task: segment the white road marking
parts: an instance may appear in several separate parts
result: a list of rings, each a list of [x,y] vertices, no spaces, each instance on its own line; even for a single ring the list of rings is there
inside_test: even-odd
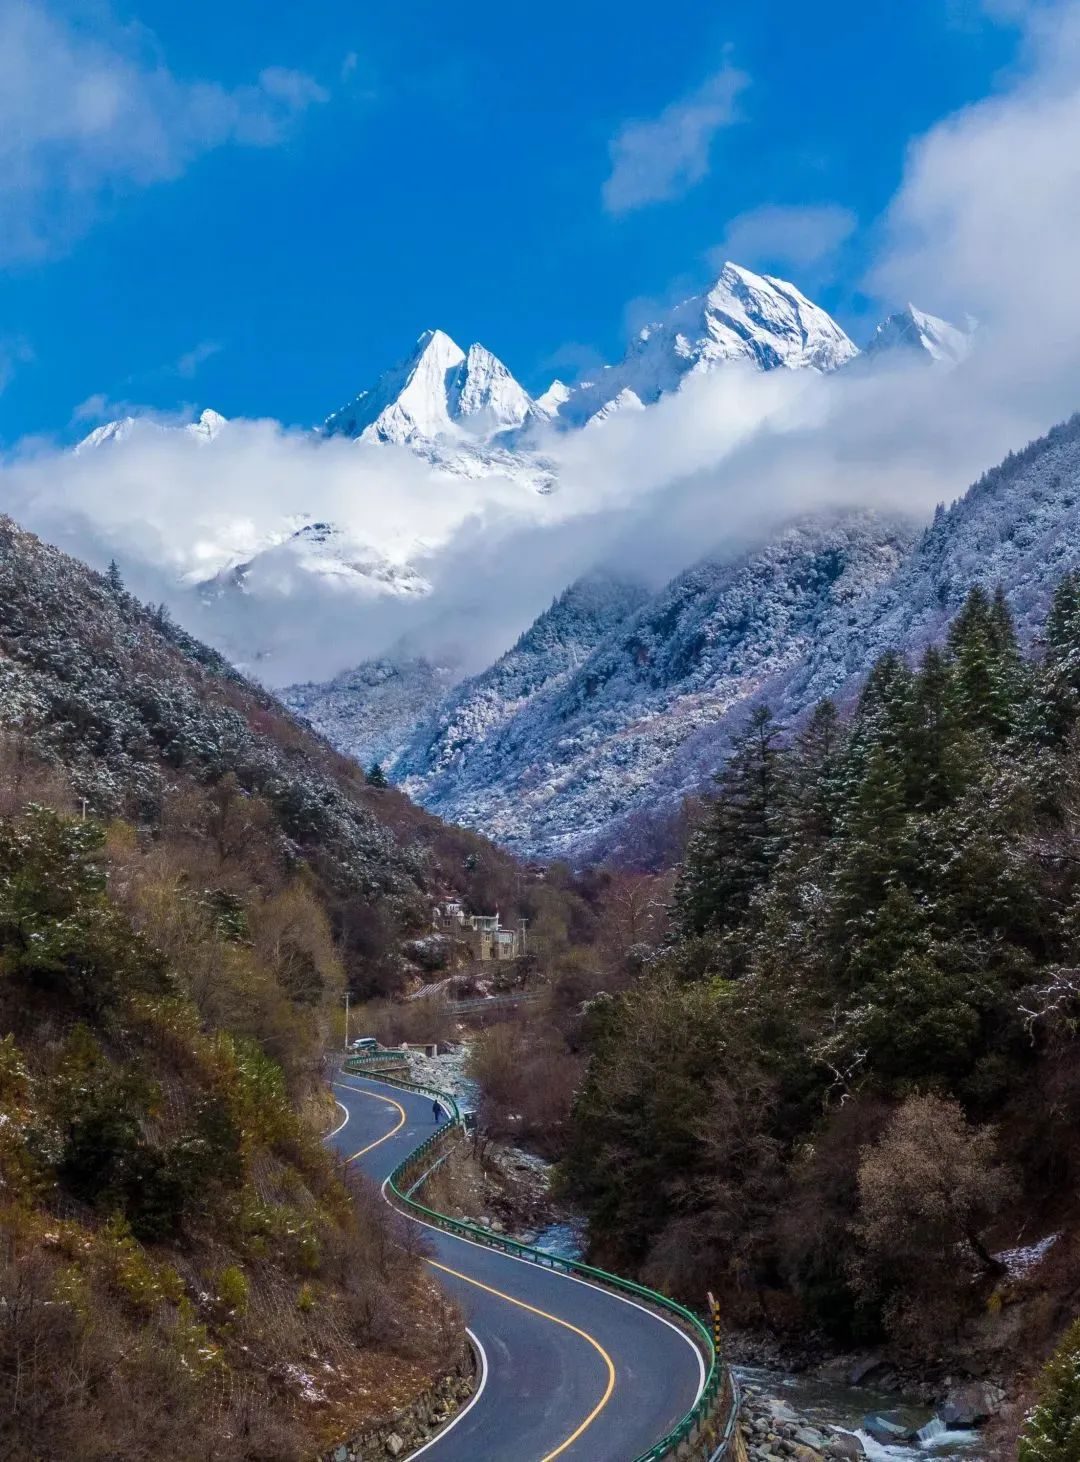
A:
[[[486,1386],[488,1377],[488,1360],[483,1346],[475,1332],[467,1327],[466,1331],[478,1354],[480,1361],[480,1378],[478,1386],[470,1400],[442,1430],[416,1451],[410,1454],[406,1462],[410,1462],[440,1442],[464,1418],[480,1399]]]
[[[689,1346],[697,1361],[699,1377],[698,1387],[694,1402],[695,1407],[704,1390],[707,1377],[704,1357],[701,1348],[685,1331],[668,1319],[629,1297],[594,1282],[555,1268],[550,1268],[533,1260],[509,1253],[450,1232],[406,1212],[403,1216],[418,1225],[484,1251],[498,1253],[502,1258],[524,1264],[606,1295],[637,1310],[671,1330]],[[382,1196],[389,1206],[396,1207],[387,1194],[389,1175],[380,1186]],[[479,1388],[468,1405],[459,1415],[458,1420],[475,1403],[480,1393]],[[376,1095],[367,1088],[353,1087],[347,1088],[362,1094]],[[427,1450],[444,1432],[425,1445],[420,1451]],[[366,1078],[375,1084],[379,1084],[375,1078]],[[486,1360],[485,1356],[485,1384],[486,1380]]]
[[[347,1107],[335,1098],[335,1105],[341,1109],[345,1114],[344,1120],[332,1131],[325,1135],[324,1141],[328,1140],[333,1137],[345,1127],[350,1119],[350,1113]]]

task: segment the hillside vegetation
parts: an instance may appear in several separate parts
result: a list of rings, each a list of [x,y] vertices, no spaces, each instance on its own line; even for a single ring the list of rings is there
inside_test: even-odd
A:
[[[973,589],[941,648],[928,648],[914,667],[892,652],[878,660],[848,720],[826,700],[794,737],[760,707],[738,743],[690,846],[673,895],[673,935],[626,993],[592,1002],[583,1028],[590,1061],[571,1116],[564,1175],[588,1213],[594,1257],[699,1301],[706,1283],[724,1293],[728,1315],[846,1344],[887,1340],[918,1360],[993,1366],[1004,1352],[1036,1353],[1073,1318],[1080,1279],[1075,1197],[1080,1180],[1077,944],[1080,897],[1080,578],[1068,574],[1057,586],[1038,657],[1023,658],[1005,599]],[[1004,1251],[1042,1244],[1025,1277]]]
[[[445,827],[389,789],[380,789],[215,656],[127,594],[116,575],[100,576],[0,519],[0,1356],[0,1450],[5,1456],[303,1458],[394,1412],[457,1356],[461,1326],[378,1196],[330,1161],[320,1137],[336,1118],[326,1087],[328,1050],[340,1041],[342,993],[388,995],[414,979],[409,943],[429,926],[431,898],[451,891],[482,907],[499,898],[506,914],[528,882],[510,860],[476,836]]]

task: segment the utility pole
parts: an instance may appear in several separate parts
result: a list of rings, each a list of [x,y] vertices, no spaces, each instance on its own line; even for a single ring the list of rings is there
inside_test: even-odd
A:
[[[522,917],[519,921],[520,925],[521,947],[521,952],[522,956],[527,954],[526,932],[529,920]]]
[[[349,992],[346,988],[345,995],[345,1038],[344,1045],[347,1053],[349,1047]]]
[[[86,819],[88,800],[85,796],[80,799],[81,803],[81,821],[85,823]]]

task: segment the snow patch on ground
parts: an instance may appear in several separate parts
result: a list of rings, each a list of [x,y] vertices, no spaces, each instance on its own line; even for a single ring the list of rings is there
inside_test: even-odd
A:
[[[1005,1250],[993,1256],[1005,1266],[1011,1279],[1021,1278],[1026,1276],[1039,1266],[1050,1250],[1063,1235],[1060,1231],[1049,1235],[1031,1245]]]

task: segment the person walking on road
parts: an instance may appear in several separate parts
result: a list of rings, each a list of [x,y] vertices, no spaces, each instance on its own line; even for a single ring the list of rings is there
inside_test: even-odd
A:
[[[440,1103],[437,1100],[433,1102],[432,1112],[433,1110],[433,1119],[436,1124],[440,1123],[441,1111]]]

